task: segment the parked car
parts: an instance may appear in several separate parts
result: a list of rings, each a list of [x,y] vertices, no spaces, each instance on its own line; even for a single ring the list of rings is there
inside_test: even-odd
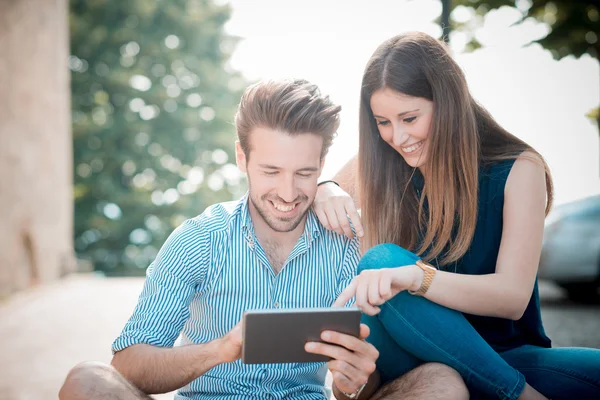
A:
[[[565,289],[572,300],[581,302],[592,303],[600,302],[600,195],[590,197],[555,207],[546,218],[545,225],[542,252],[539,271],[539,278],[552,281]]]

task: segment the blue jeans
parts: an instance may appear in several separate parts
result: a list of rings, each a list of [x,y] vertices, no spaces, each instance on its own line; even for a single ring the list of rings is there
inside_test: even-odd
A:
[[[393,380],[425,362],[440,362],[454,368],[462,377],[474,398],[517,399],[522,392],[526,382],[546,396],[554,400],[565,399],[600,399],[600,350],[583,348],[545,348],[527,345],[498,353],[484,340],[461,313],[403,291],[381,306],[381,312],[375,316],[363,315],[363,322],[370,327],[371,333],[368,339],[381,353],[376,364],[384,382]],[[359,272],[363,270],[405,266],[414,264],[420,257],[396,245],[384,244],[370,249],[362,258],[359,265]]]

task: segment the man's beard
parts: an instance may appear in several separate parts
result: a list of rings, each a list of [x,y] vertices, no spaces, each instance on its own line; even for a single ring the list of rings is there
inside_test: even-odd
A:
[[[297,228],[308,212],[311,206],[309,206],[300,214],[295,217],[288,219],[284,219],[275,217],[268,211],[264,208],[269,207],[266,203],[270,201],[268,195],[263,195],[261,198],[262,203],[255,200],[250,192],[250,200],[260,216],[267,225],[273,230],[277,232],[290,232]],[[305,202],[309,197],[302,195],[295,199],[292,203]],[[300,204],[296,207],[299,207],[303,204]],[[261,206],[265,203],[265,207]],[[287,202],[281,201],[283,203]]]

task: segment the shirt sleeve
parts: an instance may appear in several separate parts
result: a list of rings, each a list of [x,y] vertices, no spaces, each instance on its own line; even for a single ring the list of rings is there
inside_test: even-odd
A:
[[[357,269],[360,258],[360,250],[358,238],[356,236],[348,242],[344,256],[342,267],[342,272],[339,279],[335,297],[337,299],[342,292],[353,280],[357,273]],[[345,306],[353,306],[356,298],[352,298]]]
[[[113,343],[112,348],[113,354],[135,344],[147,344],[162,347],[172,347],[189,315],[189,307],[199,281],[198,271],[205,270],[207,265],[200,265],[192,271],[189,254],[193,243],[195,253],[208,253],[208,249],[203,240],[198,240],[199,230],[194,224],[185,222],[171,234],[162,247],[153,263],[148,268],[143,289],[133,313],[119,336]]]

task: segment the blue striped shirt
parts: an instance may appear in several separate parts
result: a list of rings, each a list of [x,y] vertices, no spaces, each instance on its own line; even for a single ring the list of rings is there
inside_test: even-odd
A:
[[[330,306],[355,275],[359,257],[358,242],[324,229],[311,209],[307,214],[305,229],[279,273],[275,274],[255,235],[248,207],[247,194],[242,200],[213,205],[198,217],[186,221],[171,234],[148,269],[145,284],[133,314],[113,344],[113,353],[132,345],[142,343],[163,347],[172,347],[179,335],[183,345],[205,343],[224,336],[241,320],[244,311],[252,309],[324,307]],[[267,364],[247,365],[239,361],[216,366],[177,392],[175,399],[284,399],[326,399],[325,377],[327,370],[325,363]]]

